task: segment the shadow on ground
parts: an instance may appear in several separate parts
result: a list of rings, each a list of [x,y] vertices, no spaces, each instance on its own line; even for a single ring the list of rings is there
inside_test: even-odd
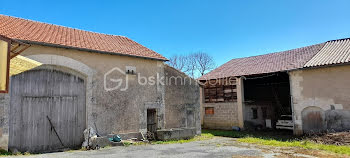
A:
[[[233,131],[217,130],[203,129],[202,132],[203,133],[211,134],[215,136],[229,137],[234,138],[240,138],[251,137],[263,139],[272,139],[280,141],[284,141],[301,140],[302,138],[301,136],[297,136],[293,135],[293,132],[288,130],[271,130],[251,131]]]

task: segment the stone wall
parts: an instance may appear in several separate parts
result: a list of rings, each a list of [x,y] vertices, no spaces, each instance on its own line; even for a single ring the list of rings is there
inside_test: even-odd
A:
[[[8,146],[9,132],[8,134],[9,128],[8,124],[9,120],[8,118],[9,104],[9,95],[7,94],[0,94],[0,148],[7,150]]]
[[[243,130],[244,130],[244,113],[245,109],[244,100],[244,91],[243,78],[241,77],[236,77],[237,101],[238,102],[233,102],[211,103],[205,103],[204,96],[203,87],[201,87],[200,95],[201,99],[200,98],[201,107],[200,111],[201,115],[201,124],[203,128],[210,129],[217,129],[232,130],[232,127],[238,127]],[[205,114],[205,109],[206,107],[210,107],[214,108],[214,114]]]
[[[294,134],[300,134],[314,130],[316,128],[323,130],[334,130],[339,131],[348,129],[350,120],[349,113],[350,115],[350,96],[349,98],[350,90],[349,86],[350,84],[350,65],[345,65],[343,66],[337,66],[291,71],[290,73],[292,104],[294,112],[295,127]]]
[[[164,63],[161,61],[132,57],[104,54],[87,52],[70,49],[57,48],[33,45],[21,54],[22,55],[40,62],[44,63],[44,65],[59,66],[79,72],[87,78],[86,87],[86,96],[87,122],[86,127],[92,127],[97,130],[99,134],[104,135],[111,134],[126,133],[145,132],[147,129],[147,123],[145,119],[147,108],[158,108],[158,128],[165,128],[165,108],[164,104],[165,86],[161,84],[147,82],[145,85],[140,85],[139,82],[140,77],[149,79],[153,77],[155,81],[164,76]],[[7,149],[8,131],[8,118],[9,96],[0,94],[0,146]],[[122,84],[118,89],[114,90],[106,91],[105,87],[114,87],[119,85],[110,79],[122,79]],[[136,74],[124,74],[128,65],[136,68]],[[104,80],[107,80],[106,85]]]
[[[165,114],[166,118],[165,120],[166,124],[166,128],[178,128],[185,127],[189,128],[196,127],[196,134],[201,134],[200,117],[200,88],[198,83],[193,79],[189,77],[185,74],[167,65],[166,65],[164,70],[167,83],[165,89]]]
[[[231,130],[233,126],[239,126],[238,113],[238,106],[237,102],[230,102],[228,103],[203,103],[202,109],[203,111],[203,128],[210,129],[220,129]],[[205,114],[205,108],[207,107],[213,107],[214,109],[214,114]]]
[[[163,75],[163,62],[154,60],[124,56],[93,53],[68,49],[56,48],[40,46],[32,46],[21,55],[43,62],[52,61],[47,64],[66,66],[75,70],[79,71],[88,76],[87,91],[87,126],[95,128],[101,135],[138,132],[145,131],[147,127],[143,119],[144,113],[145,106],[156,106],[160,109],[164,108],[164,89],[162,85],[153,84],[139,85],[138,81],[141,76],[147,78],[161,76]],[[117,86],[116,82],[111,81],[111,79],[121,79],[122,83],[118,89],[106,91],[105,87],[110,88]],[[135,74],[125,74],[126,66],[131,66],[136,68]],[[159,114],[160,118],[164,118],[164,112]],[[163,126],[162,120],[160,120],[159,126]],[[70,63],[69,60],[75,60]],[[159,110],[161,112],[165,110]],[[105,80],[107,81],[105,85]]]
[[[76,50],[33,45],[20,55],[25,56],[43,63],[43,66],[58,66],[73,70],[80,73],[86,77],[86,118],[87,122],[86,127],[93,127],[100,135],[117,134],[121,133],[125,134],[132,133],[146,132],[147,128],[147,109],[157,109],[157,116],[158,120],[157,125],[158,129],[185,127],[195,127],[197,135],[201,133],[200,119],[199,86],[194,79],[187,78],[185,85],[176,85],[169,83],[161,83],[173,76],[187,77],[185,74],[165,65],[163,61],[152,60],[148,59],[124,56],[95,53]],[[0,132],[0,146],[7,149],[8,131],[8,119],[9,95],[0,95],[0,130],[2,130],[2,138]],[[126,70],[130,66],[136,69],[135,74],[125,74]],[[171,78],[167,81],[179,82]],[[118,86],[118,80],[122,83]],[[116,89],[110,89],[114,87],[119,87]]]
[[[244,125],[246,130],[256,129],[257,127],[261,127],[265,128],[266,126],[266,119],[272,120],[272,122],[276,122],[277,118],[275,116],[275,111],[273,107],[275,105],[271,102],[265,101],[259,101],[261,102],[245,103],[244,114]],[[253,109],[256,109],[257,111],[257,118],[254,118],[253,113]]]

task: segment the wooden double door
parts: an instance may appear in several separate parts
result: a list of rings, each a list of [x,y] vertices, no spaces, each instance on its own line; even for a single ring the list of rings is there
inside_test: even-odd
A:
[[[43,70],[33,70],[11,77],[10,101],[9,144],[9,149],[14,148],[20,151],[40,152],[53,151],[65,148],[76,148],[80,147],[84,139],[83,132],[86,127],[86,100],[85,96],[86,92],[84,79],[74,75],[56,70],[41,69]]]

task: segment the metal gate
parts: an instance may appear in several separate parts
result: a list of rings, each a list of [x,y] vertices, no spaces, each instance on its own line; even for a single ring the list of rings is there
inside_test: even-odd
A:
[[[83,132],[86,127],[86,118],[85,95],[86,93],[84,81],[82,78],[66,73],[60,71],[43,69],[30,71],[20,74],[11,78],[10,101],[9,149],[16,149],[23,152],[27,151],[34,152],[52,151],[64,148],[73,148],[80,147],[83,140]]]

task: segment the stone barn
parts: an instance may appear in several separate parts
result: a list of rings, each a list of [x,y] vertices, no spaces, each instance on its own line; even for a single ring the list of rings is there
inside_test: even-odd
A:
[[[101,136],[112,134],[120,134],[123,139],[134,138],[140,138],[148,132],[157,133],[157,131],[176,129],[177,131],[186,130],[189,137],[201,133],[200,120],[200,102],[199,98],[200,88],[196,81],[166,64],[167,59],[159,54],[126,37],[103,34],[38,22],[4,15],[0,15],[0,35],[23,42],[31,46],[20,54],[43,65],[36,68],[11,77],[9,94],[0,94],[0,147],[6,149],[16,149],[20,151],[40,152],[53,151],[62,148],[70,148],[81,147],[84,129],[91,127]]]
[[[312,132],[333,131],[344,131],[350,129],[350,98],[348,94],[350,93],[350,65],[350,39],[339,39],[305,47],[274,53],[250,57],[234,59],[203,76],[199,79],[204,85],[201,91],[201,105],[202,119],[201,123],[203,128],[220,129],[228,129],[237,128],[254,130],[264,128],[275,128],[277,120],[286,115],[290,116],[293,123],[294,134],[300,134]]]

